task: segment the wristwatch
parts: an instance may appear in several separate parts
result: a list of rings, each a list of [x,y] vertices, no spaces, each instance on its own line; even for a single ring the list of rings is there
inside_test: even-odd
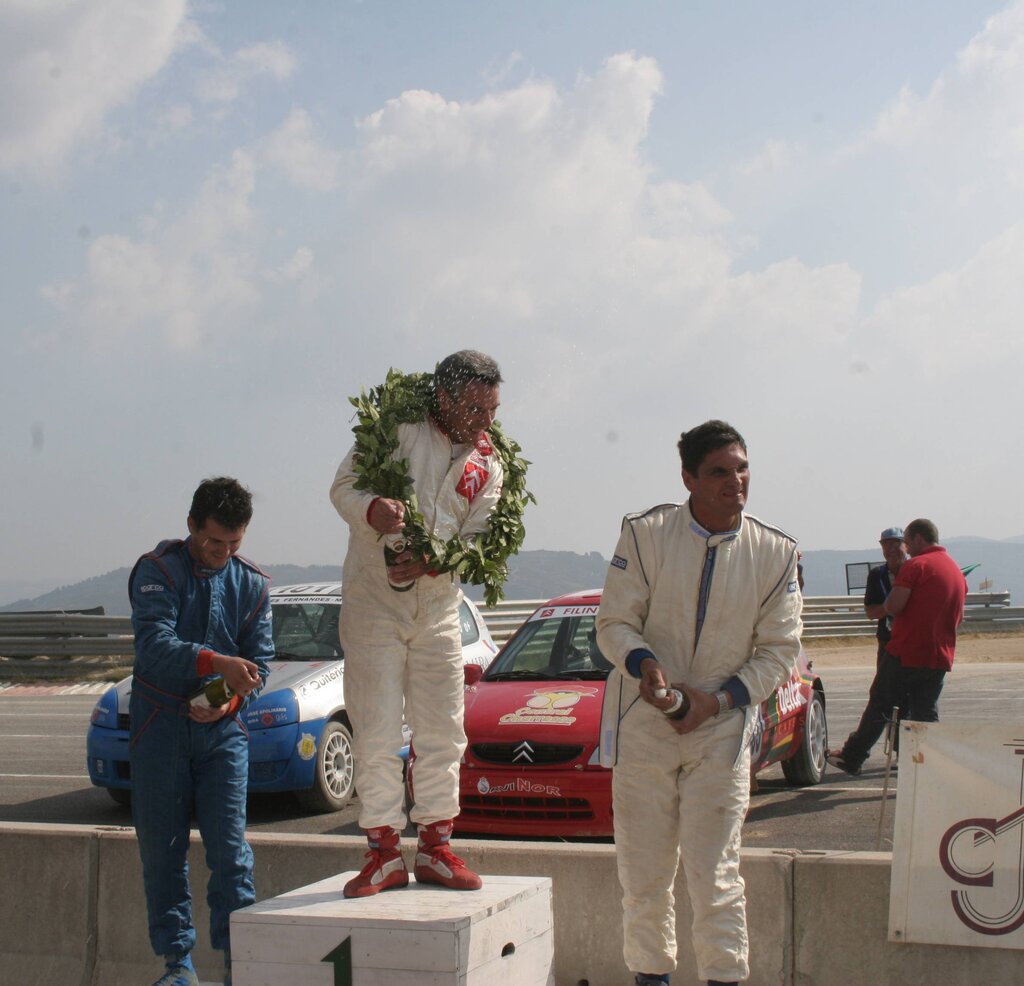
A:
[[[728,692],[721,690],[715,693],[715,697],[718,703],[718,710],[714,715],[716,718],[729,710],[728,697],[729,699]]]

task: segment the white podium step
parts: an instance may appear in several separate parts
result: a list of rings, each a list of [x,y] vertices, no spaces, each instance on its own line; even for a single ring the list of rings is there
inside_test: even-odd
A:
[[[554,986],[551,879],[538,877],[484,876],[482,890],[461,892],[416,883],[412,878],[408,887],[357,900],[346,900],[341,890],[355,870],[250,906],[231,914],[232,986],[505,986]]]

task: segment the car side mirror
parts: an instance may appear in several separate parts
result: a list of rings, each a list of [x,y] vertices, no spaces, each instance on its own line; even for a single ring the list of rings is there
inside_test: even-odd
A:
[[[465,664],[463,669],[464,671],[464,681],[466,686],[474,685],[482,679],[483,669],[480,665],[474,664]]]

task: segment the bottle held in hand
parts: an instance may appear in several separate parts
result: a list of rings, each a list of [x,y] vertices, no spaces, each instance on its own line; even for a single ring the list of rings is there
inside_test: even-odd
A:
[[[208,682],[189,698],[189,707],[214,708],[227,704],[235,694],[223,677],[217,677]]]
[[[386,538],[384,545],[384,558],[387,571],[388,582],[391,589],[401,592],[407,591],[413,587],[415,580],[409,580],[404,582],[393,579],[391,572],[392,567],[396,564],[398,556],[406,550],[406,543],[402,536]]]
[[[656,689],[654,693],[656,698],[662,698],[671,697],[673,700],[673,704],[670,708],[662,710],[664,715],[671,719],[680,720],[684,718],[689,711],[690,707],[690,702],[688,696],[683,692],[677,689]]]

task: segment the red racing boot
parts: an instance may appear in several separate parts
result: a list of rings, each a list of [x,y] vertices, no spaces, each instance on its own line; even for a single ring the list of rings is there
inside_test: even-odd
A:
[[[366,830],[370,850],[365,854],[367,862],[363,869],[345,885],[343,892],[345,898],[354,898],[370,896],[383,891],[407,886],[409,881],[407,869],[399,848],[400,834],[388,825]]]
[[[482,879],[467,867],[464,861],[451,851],[449,842],[453,827],[453,820],[445,820],[418,827],[419,839],[414,874],[418,883],[434,884],[457,890],[476,890],[482,887]]]

